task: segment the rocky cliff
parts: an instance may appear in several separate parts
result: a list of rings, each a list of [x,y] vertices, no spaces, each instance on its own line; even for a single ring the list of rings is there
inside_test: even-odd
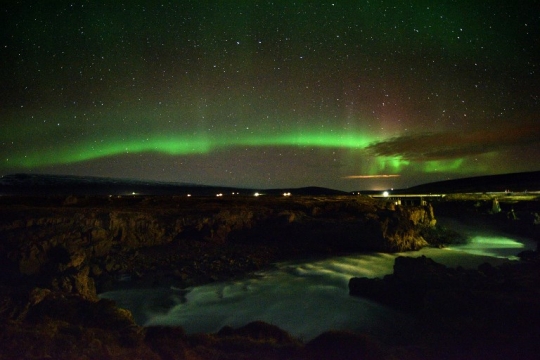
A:
[[[138,358],[159,359],[250,358],[253,354],[262,359],[295,358],[314,358],[329,341],[338,344],[328,355],[369,353],[380,355],[376,343],[355,334],[331,333],[305,346],[281,330],[267,324],[257,323],[238,330],[227,328],[217,334],[186,336],[181,329],[142,328],[137,325],[128,311],[117,308],[111,301],[97,299],[97,287],[103,288],[114,279],[128,277],[161,281],[167,276],[181,286],[224,278],[258,269],[276,260],[311,254],[369,250],[382,251],[398,251],[416,249],[428,245],[421,232],[436,225],[432,207],[398,207],[361,197],[249,198],[125,197],[71,197],[64,198],[0,198],[0,358],[106,358],[125,359]]]
[[[494,267],[486,263],[481,265],[477,269],[449,268],[426,257],[412,258],[399,256],[395,261],[393,274],[386,276],[382,279],[352,278],[349,283],[350,294],[373,300],[407,312],[414,313],[418,320],[417,329],[412,336],[403,335],[411,352],[404,358],[455,359],[471,358],[486,359],[507,359],[512,358],[529,359],[538,358],[540,347],[537,340],[540,336],[540,313],[538,309],[540,302],[540,257],[538,251],[529,251],[521,254],[522,261],[507,263],[498,267]]]
[[[420,234],[420,229],[434,226],[436,221],[431,207],[395,207],[363,197],[281,199],[277,198],[256,199],[252,198],[232,199],[149,197],[81,198],[70,197],[45,199],[8,199],[9,203],[0,208],[0,255],[3,259],[3,273],[10,277],[37,278],[41,285],[84,295],[91,298],[94,291],[93,278],[120,273],[141,274],[150,270],[167,269],[185,278],[193,275],[196,269],[208,268],[207,272],[239,267],[238,271],[247,270],[256,265],[247,263],[243,270],[240,260],[265,248],[265,253],[249,261],[261,264],[298,254],[351,251],[400,251],[418,249],[428,244]]]
[[[256,322],[237,329],[226,327],[216,334],[186,335],[181,328],[152,327],[144,329],[135,323],[129,311],[117,308],[113,302],[96,297],[96,285],[103,287],[108,280],[123,277],[158,279],[164,273],[183,285],[229,277],[262,267],[276,260],[316,253],[371,250],[394,251],[416,249],[429,244],[441,244],[432,207],[398,207],[363,197],[250,198],[233,199],[154,197],[109,197],[13,198],[0,197],[0,358],[33,359],[252,359],[390,359],[537,358],[539,330],[538,303],[540,286],[538,252],[523,254],[523,262],[500,268],[483,265],[477,270],[449,269],[426,258],[415,259],[397,258],[394,274],[381,279],[353,279],[350,283],[351,294],[369,298],[414,314],[418,322],[414,329],[394,329],[401,335],[384,346],[368,335],[329,331],[305,344],[272,325]],[[444,234],[453,240],[456,234]]]

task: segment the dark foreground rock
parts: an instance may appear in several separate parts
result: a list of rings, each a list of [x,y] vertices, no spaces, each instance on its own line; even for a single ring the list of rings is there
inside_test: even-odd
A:
[[[415,250],[428,245],[421,231],[433,227],[436,221],[431,206],[396,207],[364,197],[283,197],[203,198],[145,196],[107,197],[69,197],[65,198],[0,198],[0,278],[9,281],[27,281],[41,287],[56,289],[92,298],[95,286],[102,291],[117,278],[145,279],[149,281],[159,281],[166,277],[172,278],[185,286],[200,282],[222,279],[259,269],[273,261],[312,254],[327,254],[355,251],[398,251]]]
[[[420,232],[436,225],[432,207],[397,207],[362,197],[231,198],[143,197],[71,197],[23,198],[0,197],[0,359],[21,359],[284,359],[341,358],[357,358],[362,354],[379,357],[378,347],[367,338],[349,333],[331,333],[304,344],[272,325],[256,322],[239,329],[225,328],[217,334],[185,335],[181,328],[142,328],[135,323],[130,312],[116,307],[112,301],[98,300],[97,293],[120,279],[131,279],[148,286],[167,281],[183,286],[228,278],[264,267],[276,260],[316,254],[329,254],[362,250],[399,251],[418,249],[428,244]]]
[[[407,356],[435,359],[507,359],[511,358],[528,359],[538,358],[540,351],[540,345],[537,340],[540,336],[540,258],[537,252],[528,252],[521,255],[524,260],[496,267],[486,264],[480,265],[477,270],[467,270],[460,268],[448,268],[425,257],[416,258],[398,257],[395,262],[393,274],[380,279],[354,278],[349,281],[350,295],[365,297],[399,309],[417,314],[419,324],[418,330],[408,342],[416,347],[404,351]]]
[[[36,288],[26,292],[17,293],[3,292],[0,331],[0,358],[5,359],[201,359],[259,359],[263,360],[292,359],[382,359],[384,354],[376,342],[365,336],[344,332],[332,332],[326,333],[306,344],[273,325],[261,322],[254,322],[236,329],[226,327],[215,334],[201,334],[187,335],[180,327],[153,327],[143,328],[135,324],[129,311],[117,308],[113,302],[107,300],[91,301],[76,295]],[[15,302],[9,300],[15,298],[19,301]]]
[[[351,279],[351,293],[417,314],[418,327],[404,330],[403,336],[388,343],[364,334],[329,331],[304,344],[271,324],[255,322],[237,329],[226,327],[217,333],[188,335],[180,328],[157,327],[143,328],[135,323],[130,312],[116,307],[112,301],[98,299],[97,291],[128,277],[149,286],[167,280],[183,286],[228,278],[267,266],[273,261],[315,254],[329,255],[348,251],[401,251],[418,249],[431,243],[438,246],[458,238],[455,234],[436,227],[432,207],[398,207],[363,197],[303,198],[196,199],[128,196],[119,198],[76,197],[62,198],[0,198],[0,359],[340,359],[412,359],[514,358],[535,358],[538,352],[539,325],[540,274],[537,253],[525,254],[521,263],[499,268],[483,265],[476,271],[449,269],[428,259],[396,259],[395,274],[379,280]]]

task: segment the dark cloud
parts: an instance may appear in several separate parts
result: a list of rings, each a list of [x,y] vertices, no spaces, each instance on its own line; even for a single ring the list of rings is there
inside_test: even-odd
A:
[[[478,129],[470,131],[442,131],[400,136],[371,144],[367,149],[378,156],[398,156],[411,161],[442,160],[449,160],[505,150],[510,148],[527,146],[533,144],[540,143],[540,122],[528,122],[494,128]]]

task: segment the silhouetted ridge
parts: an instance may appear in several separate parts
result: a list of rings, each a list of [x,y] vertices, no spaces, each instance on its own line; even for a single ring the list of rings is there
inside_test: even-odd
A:
[[[67,195],[72,194],[91,195],[181,195],[193,193],[199,195],[214,195],[221,192],[236,192],[241,190],[234,188],[209,186],[186,183],[180,183],[111,178],[86,176],[57,175],[39,174],[14,174],[3,176],[0,180],[0,194],[15,195]]]
[[[346,195],[346,192],[320,187],[289,188],[264,190],[234,187],[200,185],[189,183],[181,183],[124,179],[87,176],[56,175],[42,174],[26,174],[19,173],[4,176],[0,178],[0,195],[112,195],[185,195],[190,194],[195,196],[238,195],[251,196],[257,192],[266,195],[281,195],[286,192],[296,195]]]
[[[405,189],[399,190],[399,192],[410,193],[453,193],[486,192],[502,192],[507,190],[515,192],[521,192],[529,190],[540,190],[540,171],[515,173],[506,174],[471,177],[423,184]]]
[[[271,189],[263,190],[263,193],[270,195],[281,195],[284,193],[290,193],[293,195],[316,196],[321,195],[345,195],[350,194],[347,192],[321,187],[310,186],[312,187],[290,188]]]

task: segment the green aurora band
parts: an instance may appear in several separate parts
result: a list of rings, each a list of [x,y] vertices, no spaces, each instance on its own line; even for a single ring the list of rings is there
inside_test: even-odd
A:
[[[97,142],[93,141],[69,146],[65,144],[51,148],[45,152],[34,152],[6,160],[5,164],[14,165],[29,168],[51,165],[73,163],[122,154],[137,153],[160,153],[173,156],[205,154],[227,148],[248,146],[249,147],[269,147],[274,146],[297,147],[336,148],[363,149],[373,142],[375,138],[349,134],[342,134],[303,133],[299,134],[272,135],[268,134],[245,136],[247,137],[231,136],[227,138],[223,137],[218,139],[207,135],[173,136],[155,136],[151,138],[125,140],[121,139],[105,142]]]
[[[112,139],[105,141],[88,141],[75,144],[63,144],[49,147],[48,151],[33,151],[3,160],[4,167],[21,167],[29,169],[64,164],[69,164],[126,154],[158,153],[173,156],[183,156],[208,154],[226,149],[246,147],[290,147],[324,149],[348,149],[358,155],[374,158],[366,170],[368,174],[372,175],[382,173],[398,173],[407,168],[411,167],[426,173],[457,170],[464,166],[464,159],[439,160],[427,161],[420,163],[411,161],[399,156],[372,156],[366,148],[380,139],[373,136],[356,134],[349,132],[333,132],[329,133],[315,132],[302,132],[277,135],[271,134],[250,135],[245,137],[233,136],[216,138],[206,134],[183,136],[174,135],[166,136],[154,136],[150,138]]]

